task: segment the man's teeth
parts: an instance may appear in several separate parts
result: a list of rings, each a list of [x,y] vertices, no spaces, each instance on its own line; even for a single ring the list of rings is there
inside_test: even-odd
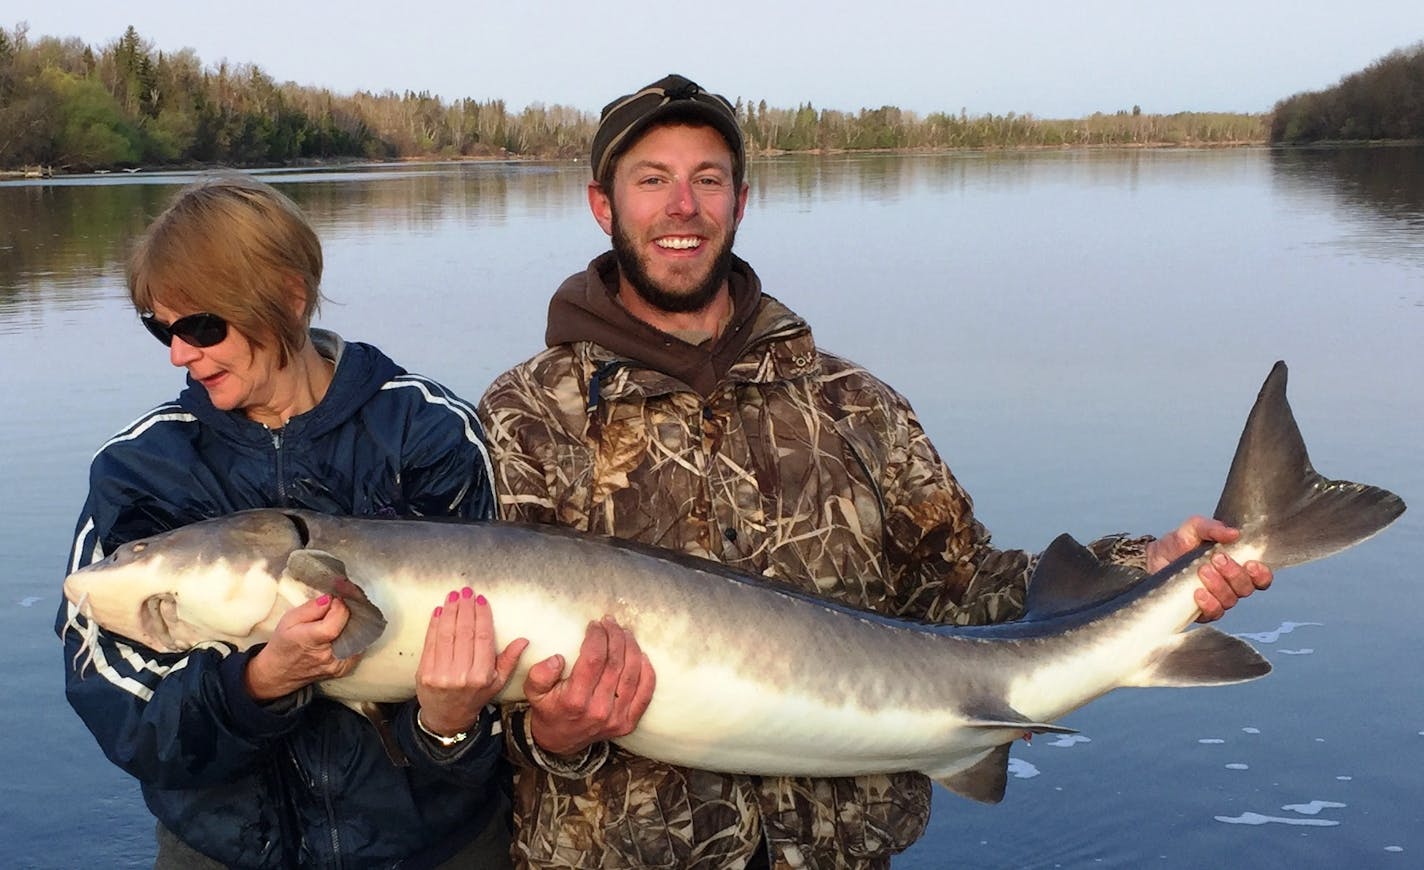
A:
[[[662,248],[675,249],[690,249],[700,247],[700,239],[693,237],[672,237],[657,239],[655,243]]]

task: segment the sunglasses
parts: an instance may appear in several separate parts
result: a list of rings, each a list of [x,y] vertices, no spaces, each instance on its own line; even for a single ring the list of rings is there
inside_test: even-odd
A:
[[[153,312],[141,313],[141,322],[151,334],[166,346],[170,346],[175,336],[190,346],[196,348],[207,348],[222,342],[228,335],[228,323],[220,316],[209,313],[197,313],[179,318],[170,324],[164,324],[157,320]]]

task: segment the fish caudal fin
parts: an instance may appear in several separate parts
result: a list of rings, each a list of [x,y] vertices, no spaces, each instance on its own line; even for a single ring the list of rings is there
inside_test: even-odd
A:
[[[295,580],[321,593],[333,595],[341,599],[348,609],[350,616],[342,632],[332,643],[332,653],[339,658],[347,658],[365,651],[382,635],[387,624],[385,617],[359,586],[349,580],[346,567],[340,559],[324,551],[312,549],[293,550],[288,559],[286,573]]]
[[[1240,530],[1263,550],[1256,558],[1276,569],[1323,558],[1373,536],[1405,511],[1405,503],[1395,494],[1376,486],[1327,479],[1314,470],[1286,396],[1287,369],[1284,362],[1277,362],[1263,385],[1243,431],[1214,517]]]

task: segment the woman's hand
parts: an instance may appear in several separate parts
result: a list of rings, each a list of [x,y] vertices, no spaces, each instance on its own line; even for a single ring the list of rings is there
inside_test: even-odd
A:
[[[450,592],[444,605],[435,609],[431,617],[417,674],[417,696],[420,720],[424,727],[439,735],[450,736],[469,730],[478,720],[481,710],[504,688],[528,642],[525,638],[514,639],[502,652],[497,652],[491,605],[482,595],[475,596],[469,586],[457,591]]]
[[[349,617],[349,611],[344,603],[330,595],[323,595],[290,610],[282,616],[271,639],[248,663],[243,680],[249,693],[258,702],[268,702],[292,693],[313,682],[347,675],[355,666],[360,656],[339,659],[332,652],[331,645],[344,628]]]

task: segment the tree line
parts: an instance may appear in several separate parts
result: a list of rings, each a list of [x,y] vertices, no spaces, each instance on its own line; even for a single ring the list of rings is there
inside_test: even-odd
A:
[[[1320,91],[1300,93],[1279,102],[1273,109],[1270,127],[1270,142],[1282,144],[1303,144],[1326,141],[1424,140],[1424,41],[1411,47],[1396,50],[1362,70],[1344,77],[1335,87]]]
[[[576,158],[586,155],[598,116],[567,106],[536,103],[515,112],[503,100],[443,99],[424,91],[336,94],[328,89],[278,82],[254,64],[221,62],[208,67],[190,49],[159,51],[130,26],[119,38],[97,50],[75,38],[31,37],[24,24],[0,32],[0,167],[39,166],[73,170],[150,165],[270,165],[337,159],[500,157]],[[1264,115],[1217,113],[1144,114],[1139,108],[1069,120],[1042,119],[1026,114],[917,113],[890,106],[852,112],[814,108],[809,102],[789,110],[738,98],[735,105],[752,153],[820,150],[1000,148],[1099,145],[1239,144],[1266,140]]]

